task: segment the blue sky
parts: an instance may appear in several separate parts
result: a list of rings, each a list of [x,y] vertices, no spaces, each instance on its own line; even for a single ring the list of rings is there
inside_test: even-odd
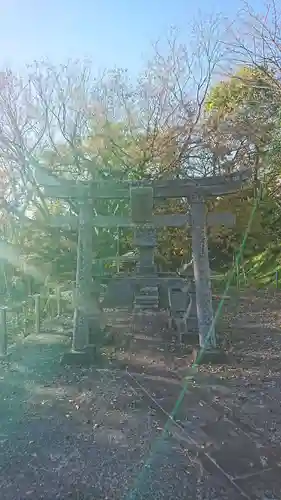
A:
[[[62,62],[68,58],[90,58],[97,68],[118,66],[127,68],[133,73],[137,72],[144,58],[148,56],[151,49],[151,42],[159,37],[163,37],[171,25],[175,25],[181,29],[184,38],[188,39],[188,25],[197,14],[199,8],[203,14],[221,12],[227,17],[234,18],[241,5],[239,0],[95,0],[0,0],[0,64],[20,66],[35,59],[48,58],[54,62]],[[263,0],[255,0],[255,7],[260,8]]]

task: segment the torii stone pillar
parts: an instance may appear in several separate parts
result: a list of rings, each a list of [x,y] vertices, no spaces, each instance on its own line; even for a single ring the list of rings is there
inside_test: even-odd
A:
[[[84,349],[89,343],[89,330],[88,317],[90,313],[92,278],[92,233],[91,208],[88,199],[80,203],[79,218],[78,244],[77,255],[76,284],[76,290],[74,318],[73,342],[72,347],[74,351],[79,351]]]
[[[92,216],[91,203],[86,199],[79,202],[79,222],[78,233],[77,256],[76,281],[75,294],[74,302],[75,306],[73,324],[72,350],[64,354],[62,361],[63,364],[79,364],[84,365],[91,364],[92,360],[92,354],[89,349],[90,337],[90,331],[93,324],[99,329],[99,312],[98,307],[92,293],[93,286],[92,277]]]
[[[217,349],[212,302],[212,296],[209,261],[206,225],[206,210],[204,197],[199,193],[191,196],[191,223],[192,249],[194,273],[196,292],[197,313],[199,334],[199,344],[201,349],[200,362],[206,362],[209,356],[212,362],[213,358],[218,356],[220,352]]]

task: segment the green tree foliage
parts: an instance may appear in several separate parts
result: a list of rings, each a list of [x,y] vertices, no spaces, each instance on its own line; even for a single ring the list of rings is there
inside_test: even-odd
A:
[[[246,106],[252,107],[256,110],[262,103],[267,104],[272,100],[274,94],[272,84],[273,73],[270,78],[263,68],[251,67],[246,66],[239,69],[231,76],[213,87],[210,91],[206,100],[205,106],[207,111],[210,112],[215,110],[219,112],[220,116],[224,117],[232,113],[236,113]]]
[[[218,25],[217,20],[209,25],[209,34],[203,30],[203,23],[193,34],[194,42],[188,49],[172,35],[162,54],[158,44],[154,55],[137,79],[131,79],[125,70],[108,71],[101,79],[94,78],[88,64],[79,62],[58,66],[38,62],[29,68],[27,78],[7,71],[0,75],[0,166],[1,214],[5,221],[2,228],[2,238],[19,249],[30,269],[42,269],[42,276],[50,276],[54,279],[74,278],[77,240],[77,232],[59,228],[50,228],[47,223],[50,215],[79,214],[76,200],[50,202],[45,198],[38,181],[39,166],[42,172],[77,181],[139,179],[164,179],[223,174],[251,166],[255,179],[266,177],[264,200],[260,206],[249,237],[246,258],[250,259],[262,252],[268,243],[275,248],[280,234],[279,214],[281,203],[279,184],[281,149],[280,121],[281,99],[278,59],[270,60],[270,56],[245,58],[227,78],[210,88],[210,82],[225,50],[219,42]],[[215,266],[231,265],[234,253],[239,248],[254,202],[254,190],[209,202],[209,210],[234,212],[238,220],[234,229],[212,228],[209,232],[210,255]],[[157,260],[166,269],[176,268],[191,258],[190,237],[187,229],[174,229],[159,230]],[[130,231],[120,230],[117,239],[117,229],[93,229],[93,268],[102,259],[106,259],[108,269],[111,265],[109,258],[116,256],[117,250],[122,254],[132,250],[132,236]],[[104,215],[129,215],[128,201],[117,200],[93,200],[93,213]],[[185,200],[164,201],[155,203],[155,212],[186,212],[189,206]],[[237,59],[237,47],[232,47],[232,56]],[[268,44],[273,42],[266,34]],[[275,55],[281,50],[275,47]]]
[[[275,248],[280,237],[279,225],[280,217],[279,201],[280,153],[279,113],[280,105],[280,95],[277,91],[278,83],[276,72],[271,67],[255,65],[241,67],[231,76],[213,87],[209,93],[206,102],[206,121],[210,128],[215,124],[215,137],[219,137],[218,145],[222,153],[220,160],[222,166],[226,165],[230,169],[241,168],[242,164],[253,167],[254,180],[260,178],[263,183],[263,200],[259,205],[249,236],[245,253],[245,257],[248,261],[249,272],[253,275],[258,270],[263,269],[263,260],[265,256],[269,263],[273,261],[269,257],[269,253]],[[222,206],[229,202],[237,218],[236,228],[228,233],[227,238],[223,243],[224,253],[228,245],[233,251],[237,250],[248,221],[254,202],[254,196],[248,193],[247,198],[235,195],[221,201]],[[267,247],[272,249],[265,253]],[[270,276],[274,279],[274,271]],[[252,260],[256,263],[252,267]]]

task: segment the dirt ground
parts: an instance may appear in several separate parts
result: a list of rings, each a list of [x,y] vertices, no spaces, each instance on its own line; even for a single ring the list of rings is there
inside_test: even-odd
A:
[[[281,294],[261,291],[248,291],[228,299],[218,326],[220,334],[228,337],[229,360],[225,366],[192,368],[188,349],[180,351],[171,340],[170,335],[165,329],[165,318],[162,313],[135,322],[126,314],[114,311],[108,314],[115,334],[131,340],[111,353],[112,363],[105,362],[102,368],[64,368],[58,364],[61,354],[68,346],[69,338],[58,331],[29,337],[13,353],[9,363],[0,366],[0,387],[2,398],[0,410],[0,487],[3,500],[33,500],[168,499],[249,499],[272,500],[281,498],[281,306]]]

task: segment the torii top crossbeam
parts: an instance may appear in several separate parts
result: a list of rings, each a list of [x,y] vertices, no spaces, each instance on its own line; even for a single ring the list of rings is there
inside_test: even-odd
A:
[[[116,199],[130,199],[130,187],[141,187],[149,186],[153,188],[153,198],[187,198],[199,193],[204,197],[209,197],[225,195],[233,193],[239,190],[245,182],[250,180],[252,172],[250,168],[246,170],[237,172],[228,175],[196,178],[147,181],[148,180],[134,181],[99,181],[81,182],[77,183],[73,181],[63,179],[59,179],[48,175],[42,175],[38,169],[36,176],[38,183],[44,188],[44,192],[47,197],[66,199],[71,198]]]

